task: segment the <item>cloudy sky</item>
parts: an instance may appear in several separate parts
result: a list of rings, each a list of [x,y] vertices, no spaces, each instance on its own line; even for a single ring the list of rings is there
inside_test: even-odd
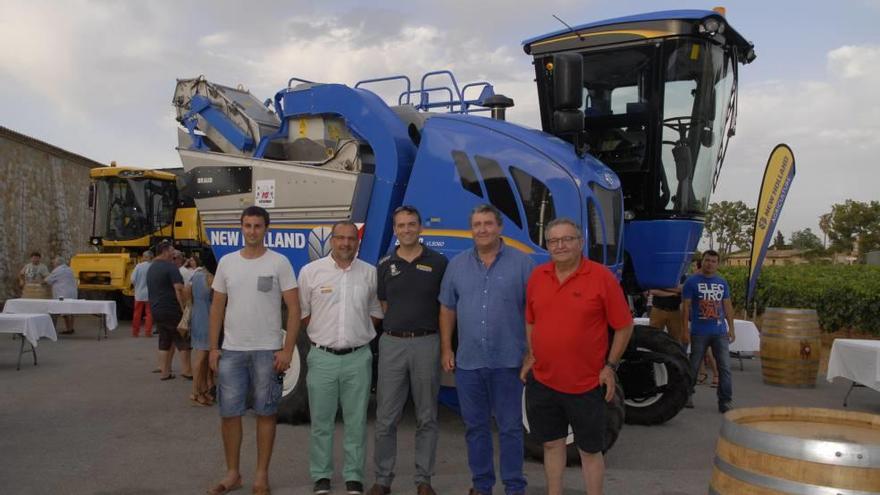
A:
[[[293,76],[311,80],[352,84],[361,79],[403,73],[415,77],[429,70],[452,69],[462,81],[488,80],[518,103],[509,113],[510,120],[533,126],[539,125],[530,58],[521,51],[521,40],[562,28],[552,13],[574,25],[612,17],[664,9],[711,8],[714,2],[627,0],[546,0],[526,3],[492,0],[334,2],[300,1],[222,1],[0,0],[0,125],[103,162],[148,167],[178,166],[174,113],[170,103],[176,79],[205,75],[214,81],[232,85],[242,83],[261,99],[270,97]],[[740,110],[737,136],[733,139],[714,200],[742,200],[754,207],[766,158],[776,143],[788,143],[796,154],[797,174],[779,225],[785,234],[807,227],[818,233],[817,218],[835,203],[850,198],[863,201],[880,198],[880,28],[880,0],[848,0],[839,2],[730,0],[725,4],[730,23],[757,47],[758,59],[740,71]]]

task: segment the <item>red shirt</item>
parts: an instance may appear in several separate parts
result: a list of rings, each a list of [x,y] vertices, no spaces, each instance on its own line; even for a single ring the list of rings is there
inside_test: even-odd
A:
[[[604,265],[583,258],[577,270],[560,285],[552,262],[538,266],[533,272],[528,283],[526,297],[526,321],[533,326],[531,336],[532,349],[536,360],[533,369],[535,379],[552,389],[565,393],[583,393],[599,386],[599,373],[605,365],[609,345],[608,336],[608,326],[620,330],[632,324],[632,315],[617,279]]]

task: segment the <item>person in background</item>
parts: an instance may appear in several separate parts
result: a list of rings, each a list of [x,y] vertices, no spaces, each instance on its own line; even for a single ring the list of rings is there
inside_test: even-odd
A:
[[[649,291],[652,299],[652,305],[649,313],[650,317],[650,321],[649,325],[654,328],[662,330],[665,328],[670,337],[674,339],[685,348],[687,347],[688,338],[683,334],[682,329],[680,309],[681,301],[681,286],[664,289],[653,289]],[[682,282],[686,279],[683,277]]]
[[[49,272],[45,264],[41,263],[41,253],[37,251],[31,252],[31,262],[25,265],[19,272],[19,285],[22,290],[22,297],[27,298],[46,299],[50,297],[50,293],[45,284],[45,279],[49,276]]]
[[[190,284],[184,288],[185,294],[192,304],[190,330],[192,348],[194,352],[193,373],[194,378],[192,391],[190,398],[194,405],[207,406],[213,405],[214,399],[208,392],[213,385],[213,378],[208,368],[208,352],[210,348],[209,337],[209,315],[212,298],[212,291],[213,275],[204,267],[196,267]]]
[[[147,274],[153,258],[153,253],[149,250],[145,250],[142,255],[142,261],[137,264],[132,272],[131,281],[134,287],[134,308],[132,322],[132,336],[138,338],[143,319],[144,337],[151,337],[153,321],[149,301],[147,282]]]
[[[172,260],[179,270],[185,286],[191,284],[191,279],[195,271],[196,265],[193,258],[186,258],[183,252],[176,250],[172,256]]]
[[[719,385],[717,390],[718,406],[719,412],[724,413],[732,408],[732,381],[730,365],[729,343],[735,342],[735,333],[733,311],[728,282],[717,273],[719,258],[717,251],[707,250],[702,255],[700,272],[689,277],[683,287],[682,322],[685,329],[689,326],[691,346],[690,362],[693,375],[697,374],[706,349],[710,347],[717,363],[719,375]],[[689,397],[689,406],[693,407],[692,399]]]
[[[187,339],[183,338],[178,331],[177,327],[181,319],[184,305],[183,281],[179,271],[172,261],[174,249],[170,241],[161,241],[156,248],[156,254],[147,274],[147,282],[152,314],[159,331],[158,356],[160,366],[161,380],[169,380],[176,377],[171,371],[172,355],[170,351],[174,346],[180,351],[181,373],[185,378],[192,379],[192,373],[190,361],[190,345]]]
[[[53,271],[45,278],[45,283],[51,286],[52,294],[52,299],[76,299],[78,294],[76,281],[73,273],[71,269],[66,263],[63,257],[57,255],[53,260]],[[67,335],[74,333],[74,315],[62,315],[65,322],[65,331],[59,333]]]

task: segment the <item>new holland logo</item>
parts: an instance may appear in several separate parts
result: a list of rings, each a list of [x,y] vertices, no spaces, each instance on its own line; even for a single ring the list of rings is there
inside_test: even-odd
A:
[[[329,241],[331,237],[332,228],[330,226],[313,228],[308,235],[308,252],[310,261],[322,258],[328,255],[332,249]]]

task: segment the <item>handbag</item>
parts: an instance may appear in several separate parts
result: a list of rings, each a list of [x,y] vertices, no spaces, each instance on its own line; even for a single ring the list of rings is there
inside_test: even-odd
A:
[[[190,326],[192,314],[192,307],[191,302],[187,302],[184,308],[181,319],[177,326],[177,330],[180,335],[184,338],[188,338],[190,333],[191,326]]]

